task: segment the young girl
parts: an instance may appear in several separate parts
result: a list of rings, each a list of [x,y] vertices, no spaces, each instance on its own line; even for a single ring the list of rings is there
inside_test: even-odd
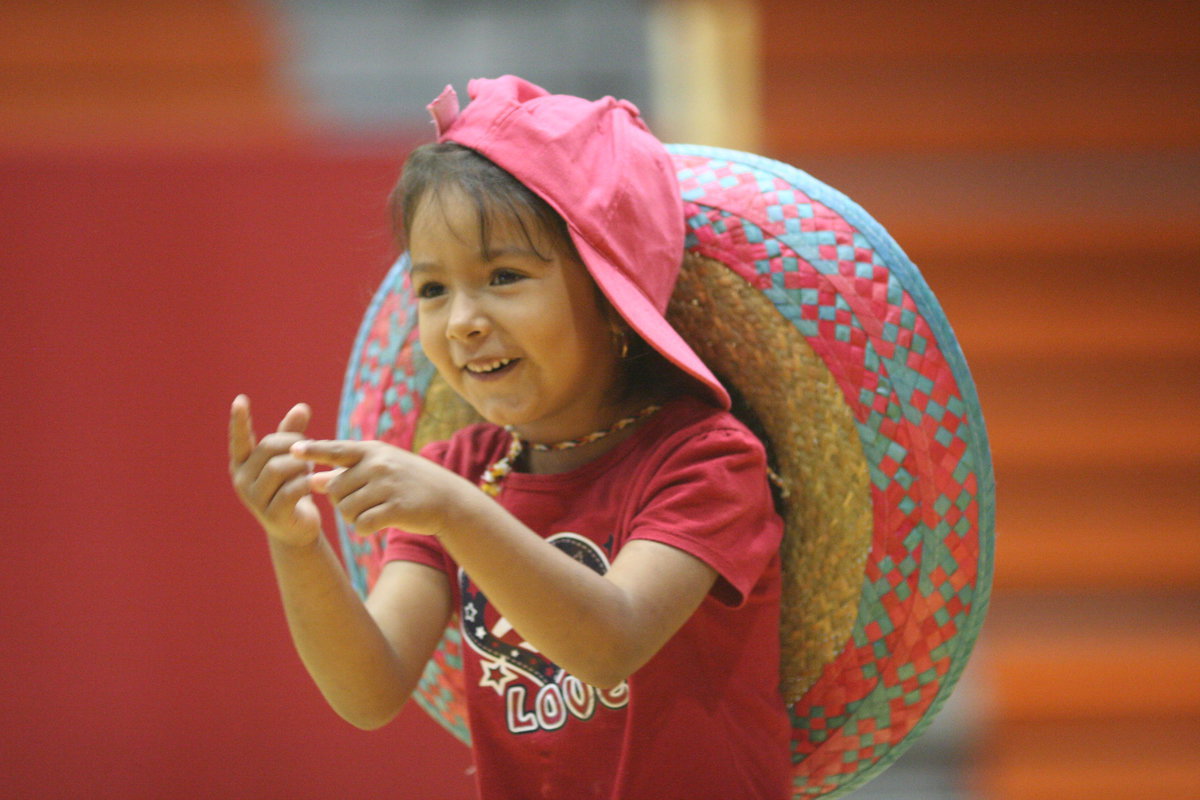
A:
[[[287,413],[276,432],[255,440],[247,397],[235,399],[230,420],[230,467],[237,493],[266,530],[290,629],[306,667],[337,713],[361,728],[375,728],[391,720],[411,694],[447,623],[457,614],[465,644],[463,669],[480,794],[485,798],[782,798],[790,796],[789,721],[778,689],[779,545],[782,526],[769,494],[763,446],[731,415],[725,389],[662,317],[682,260],[685,223],[671,159],[626,101],[556,96],[515,77],[470,82],[471,103],[460,114],[450,89],[432,104],[440,141],[411,155],[397,190],[418,308],[421,347],[442,378],[486,420],[414,454],[377,441],[311,441],[303,436],[311,412],[300,404]],[[322,531],[312,492],[324,493],[361,535],[389,528],[384,569],[365,604],[359,600]],[[313,474],[312,463],[334,468]]]

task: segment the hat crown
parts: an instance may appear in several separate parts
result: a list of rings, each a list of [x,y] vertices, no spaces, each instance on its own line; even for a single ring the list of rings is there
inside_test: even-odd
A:
[[[517,76],[507,75],[494,79],[473,79],[468,83],[469,104],[460,112],[450,87],[430,107],[438,127],[440,141],[453,141],[480,152],[544,199],[562,216],[578,246],[580,239],[603,256],[606,263],[634,285],[662,313],[677,280],[684,242],[683,208],[673,164],[663,145],[650,133],[634,103],[609,96],[593,101],[566,95],[557,95]],[[594,263],[586,264],[603,289],[605,280]]]

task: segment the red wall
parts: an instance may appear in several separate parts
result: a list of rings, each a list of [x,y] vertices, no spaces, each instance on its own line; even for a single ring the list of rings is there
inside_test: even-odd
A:
[[[278,601],[263,536],[229,489],[225,460],[226,409],[237,391],[253,397],[261,432],[298,399],[315,406],[314,434],[333,435],[342,371],[363,309],[391,259],[384,201],[402,154],[385,151],[337,155],[244,153],[0,157],[0,284],[3,294],[0,404],[4,525],[0,723],[0,795],[7,797],[470,797],[467,751],[411,706],[394,725],[374,734],[356,731],[329,711],[293,652]]]

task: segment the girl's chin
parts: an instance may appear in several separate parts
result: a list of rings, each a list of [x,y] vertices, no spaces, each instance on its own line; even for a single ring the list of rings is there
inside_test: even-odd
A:
[[[473,395],[469,391],[464,398],[480,417],[492,424],[502,427],[512,427],[526,440],[542,442],[563,441],[585,435],[602,426],[598,424],[588,426],[588,421],[579,419],[579,408],[559,408],[547,402],[547,398],[523,396],[502,397]]]
[[[543,418],[535,413],[521,413],[513,409],[485,408],[475,407],[478,414],[489,423],[502,427],[510,427],[516,431],[521,438],[527,441],[552,442],[573,438],[570,434],[559,431],[560,424]]]
[[[489,423],[503,427],[508,426],[519,427],[532,421],[533,415],[526,409],[509,405],[486,401],[478,402],[472,402],[468,397],[468,403],[473,407],[477,414]]]

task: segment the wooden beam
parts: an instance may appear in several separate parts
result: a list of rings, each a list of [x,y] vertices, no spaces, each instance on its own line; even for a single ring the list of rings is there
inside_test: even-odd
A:
[[[759,152],[762,139],[759,13],[756,0],[664,0],[653,7],[650,17],[651,59],[656,109],[655,130],[663,140],[709,145]]]

